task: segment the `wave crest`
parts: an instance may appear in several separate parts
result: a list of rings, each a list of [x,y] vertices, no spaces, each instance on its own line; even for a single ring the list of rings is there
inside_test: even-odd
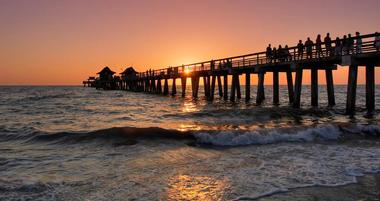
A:
[[[339,125],[326,124],[328,125],[319,125],[315,127],[297,131],[291,132],[284,132],[280,130],[275,130],[267,131],[263,130],[249,131],[239,133],[231,131],[222,131],[215,133],[204,132],[196,133],[195,136],[198,143],[203,144],[207,144],[219,146],[234,146],[251,145],[255,144],[258,145],[278,143],[285,142],[310,142],[318,140],[322,140],[326,141],[337,140],[348,137],[346,134],[348,130],[357,137],[358,133],[367,137],[368,135],[378,137],[380,134],[380,127],[376,125],[365,126],[363,125],[356,126],[355,128],[344,128]]]

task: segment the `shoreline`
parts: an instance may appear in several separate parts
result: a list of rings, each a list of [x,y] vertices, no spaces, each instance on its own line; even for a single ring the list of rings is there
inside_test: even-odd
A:
[[[374,200],[372,201],[380,200],[380,173],[375,173],[371,174],[367,174],[362,176],[356,176],[357,182],[355,183],[338,186],[330,187],[332,186],[323,186],[303,187],[292,189],[286,192],[275,193],[270,195],[267,195],[257,199],[259,201],[271,201],[290,200],[294,201],[313,200],[334,201],[339,200],[346,201],[369,200]]]

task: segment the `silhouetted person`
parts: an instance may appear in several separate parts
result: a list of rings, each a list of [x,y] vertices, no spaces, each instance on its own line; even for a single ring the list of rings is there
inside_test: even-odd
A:
[[[306,57],[311,59],[312,58],[313,48],[314,43],[311,41],[309,37],[308,37],[306,42],[305,43],[306,51],[307,55],[308,56]]]
[[[322,35],[318,34],[316,39],[316,43],[315,47],[316,45],[316,50],[317,56],[319,59],[322,55],[322,57],[324,56],[322,50],[322,43],[321,36]]]
[[[227,59],[226,64],[227,68],[229,73],[232,73],[232,61],[229,59]]]
[[[335,41],[335,50],[334,54],[335,56],[339,56],[342,55],[342,42],[338,36]]]
[[[362,39],[359,32],[356,32],[356,54],[361,54],[362,52]]]
[[[342,55],[344,55],[348,54],[349,47],[348,40],[347,36],[345,34],[344,37],[343,36],[341,47],[342,45]]]
[[[286,61],[291,61],[292,59],[292,57],[290,53],[288,45],[285,45],[284,51],[285,53]]]
[[[351,35],[352,34],[348,34],[347,45],[348,50],[348,54],[354,53],[354,42],[355,42]]]
[[[375,38],[374,45],[376,49],[376,51],[378,51],[379,53],[380,49],[380,35],[377,31],[375,34]]]
[[[277,49],[274,47],[273,50],[273,61],[276,62],[277,61],[278,53]]]
[[[326,50],[326,54],[327,56],[331,56],[332,54],[332,41],[330,37],[330,33],[327,33],[326,37],[324,39],[325,46]]]
[[[297,45],[298,57],[299,61],[301,59],[303,59],[304,47],[303,42],[302,44],[302,40],[299,40],[299,43]]]
[[[267,62],[271,63],[272,62],[273,52],[271,46],[271,45],[270,43],[266,49],[266,52]]]
[[[280,44],[277,50],[277,55],[278,59],[280,62],[284,61],[284,51],[281,45]]]

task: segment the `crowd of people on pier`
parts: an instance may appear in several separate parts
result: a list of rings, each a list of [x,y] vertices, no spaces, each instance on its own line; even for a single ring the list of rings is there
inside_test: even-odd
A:
[[[292,59],[297,60],[316,58],[326,57],[333,56],[339,56],[353,54],[361,54],[363,51],[363,42],[360,33],[356,32],[355,38],[350,34],[344,35],[342,39],[338,37],[333,41],[330,36],[330,33],[327,33],[323,40],[319,33],[314,43],[309,36],[306,41],[299,40],[299,41],[292,55],[287,44],[284,48],[280,45],[276,48],[269,44],[266,50],[266,54],[267,62],[278,62],[291,61]],[[380,50],[380,34],[376,31],[375,36],[374,46],[379,53]]]

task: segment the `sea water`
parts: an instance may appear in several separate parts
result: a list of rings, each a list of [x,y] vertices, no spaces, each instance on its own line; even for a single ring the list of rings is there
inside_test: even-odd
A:
[[[380,171],[379,109],[371,117],[365,114],[365,87],[358,85],[357,113],[353,118],[345,115],[346,86],[335,86],[336,106],[332,108],[327,107],[326,86],[319,86],[319,108],[311,108],[310,103],[310,85],[302,88],[301,109],[293,109],[288,103],[287,86],[280,86],[280,105],[272,105],[271,86],[266,86],[266,101],[260,107],[254,104],[255,92],[253,88],[251,103],[245,103],[243,89],[242,100],[235,103],[224,101],[215,92],[215,100],[211,102],[204,100],[202,86],[198,99],[191,98],[189,86],[185,98],[124,91],[108,91],[79,87],[0,87],[0,200],[248,200],[301,187],[312,186],[338,186],[356,182],[356,177]],[[379,101],[380,87],[376,86],[376,94]],[[380,108],[378,101],[375,108]]]

